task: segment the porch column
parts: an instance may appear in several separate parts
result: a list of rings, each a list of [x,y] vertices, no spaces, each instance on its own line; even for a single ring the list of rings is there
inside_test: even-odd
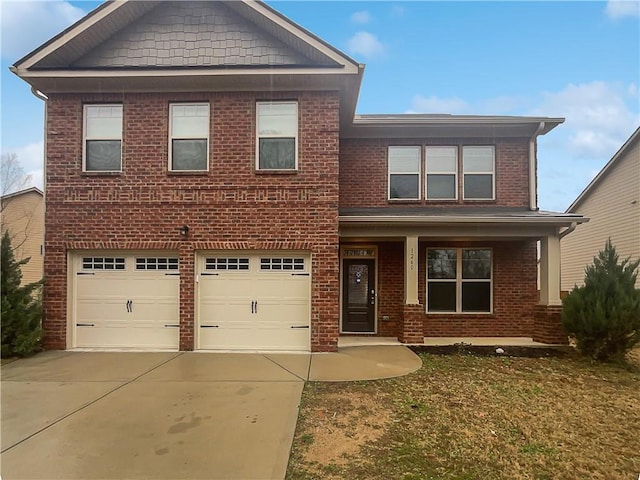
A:
[[[558,235],[551,235],[541,239],[540,260],[540,305],[561,305],[560,290],[560,239]]]
[[[403,318],[399,338],[401,342],[413,344],[422,344],[424,340],[423,327],[424,314],[418,298],[418,236],[409,236],[405,238],[405,264],[404,273],[405,303],[403,307]]]
[[[553,344],[568,344],[568,337],[562,326],[562,302],[560,296],[560,238],[557,234],[541,238],[540,259],[540,301],[535,310],[533,340],[544,343]]]
[[[405,237],[405,270],[404,274],[405,290],[405,305],[415,305],[419,304],[418,295],[418,237],[416,236]]]

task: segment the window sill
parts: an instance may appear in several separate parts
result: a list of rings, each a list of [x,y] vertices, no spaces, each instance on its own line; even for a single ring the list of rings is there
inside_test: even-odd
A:
[[[208,170],[198,171],[175,171],[169,170],[166,174],[173,176],[206,176],[210,175]]]
[[[298,174],[298,170],[294,169],[281,169],[283,170],[275,169],[257,169],[259,170],[255,170],[255,174],[260,175],[296,175]]]
[[[93,177],[96,176],[118,176],[123,174],[123,171],[84,171],[80,174],[83,176]]]
[[[495,316],[495,312],[431,312],[427,311],[424,313],[428,316],[478,316],[491,317]]]
[[[420,203],[423,201],[420,199],[388,199],[389,204],[390,203],[397,204],[413,204]]]

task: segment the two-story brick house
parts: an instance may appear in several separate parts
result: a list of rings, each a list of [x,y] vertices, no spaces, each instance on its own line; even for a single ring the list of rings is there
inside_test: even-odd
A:
[[[536,193],[536,138],[563,122],[557,118],[491,117],[436,115],[355,115],[356,104],[364,67],[260,1],[163,2],[107,2],[11,67],[46,103],[45,343],[48,348],[245,349],[334,351],[340,334],[395,336],[407,343],[422,343],[425,336],[520,336],[548,342],[562,341],[559,318],[559,231],[581,220],[580,216],[538,211]],[[542,244],[540,301],[536,286],[536,241]]]

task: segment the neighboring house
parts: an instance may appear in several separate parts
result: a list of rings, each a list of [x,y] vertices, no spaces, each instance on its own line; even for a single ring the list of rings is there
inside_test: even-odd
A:
[[[43,276],[44,221],[44,207],[43,192],[34,187],[6,195],[1,197],[2,233],[6,230],[10,236],[16,260],[30,258],[29,262],[21,266],[23,285],[41,280]]]
[[[580,226],[570,235],[562,239],[561,246],[562,257],[561,270],[561,279],[562,290],[571,291],[575,285],[581,286],[584,282],[585,268],[592,263],[595,256],[604,248],[606,241],[610,238],[622,260],[628,256],[633,260],[640,259],[640,128],[638,128],[627,141],[567,209],[567,214],[579,214],[590,218],[589,222]],[[635,284],[640,288],[640,276]]]
[[[583,219],[578,215],[537,211],[536,139],[564,121],[560,118],[430,115],[355,115],[363,66],[261,2],[122,1],[106,3],[15,64],[11,70],[46,97],[46,232],[45,343],[48,348],[107,347],[160,349],[253,349],[335,351],[340,335],[394,336],[407,343],[422,343],[425,336],[522,336],[545,342],[561,342],[559,231]],[[536,291],[536,241],[542,242],[542,270],[540,302]]]

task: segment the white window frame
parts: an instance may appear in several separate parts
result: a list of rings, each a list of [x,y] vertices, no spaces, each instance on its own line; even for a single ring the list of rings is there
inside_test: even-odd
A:
[[[496,197],[496,189],[495,180],[496,176],[495,172],[496,168],[496,163],[495,146],[491,145],[471,145],[467,146],[463,146],[462,159],[462,178],[463,200],[478,201],[493,201]],[[491,198],[473,198],[467,197],[464,190],[465,178],[466,175],[491,175],[492,181],[492,194]],[[492,155],[492,170],[490,171],[468,172],[470,173],[465,172],[465,150],[474,149],[478,148],[487,149],[491,149]]]
[[[169,117],[168,152],[168,170],[171,172],[208,172],[210,164],[210,146],[211,110],[209,102],[174,102],[169,104]],[[207,146],[206,151],[206,167],[202,169],[193,170],[177,169],[173,169],[172,162],[173,148],[173,140],[201,140],[203,137],[195,135],[189,136],[173,137],[173,109],[177,106],[187,106],[206,107],[208,111],[207,119],[206,132],[207,132],[206,139]]]
[[[299,111],[298,101],[292,100],[288,100],[284,101],[260,101],[256,102],[256,120],[255,131],[256,135],[255,140],[256,144],[255,149],[255,167],[256,171],[274,171],[272,172],[288,171],[292,172],[298,170],[298,166],[299,134],[299,116],[300,118]],[[281,169],[267,168],[260,168],[260,138],[263,137],[259,134],[260,124],[260,110],[262,105],[295,105],[295,116],[296,126],[294,140],[294,168]],[[290,138],[290,135],[279,135],[276,134],[268,136],[263,136],[266,138]]]
[[[387,180],[388,194],[387,199],[390,201],[406,201],[421,200],[421,181],[422,183],[421,166],[422,162],[421,155],[421,146],[403,146],[393,145],[387,147]],[[413,198],[405,197],[407,198],[391,198],[391,175],[418,175],[418,183],[417,196]],[[396,150],[415,150],[418,154],[418,170],[416,171],[391,172],[391,151]]]
[[[113,173],[122,172],[123,162],[123,105],[115,103],[94,103],[83,105],[83,123],[82,168],[83,172],[94,173]],[[94,140],[101,140],[120,141],[120,168],[117,170],[87,170],[86,159],[87,161],[87,141],[91,141]],[[119,108],[120,112],[120,118],[121,126],[119,138],[104,136],[88,137],[87,127],[88,115],[88,110],[92,108],[98,108],[100,107]]]
[[[426,300],[425,311],[427,314],[450,315],[488,315],[493,314],[494,290],[493,291],[494,267],[494,255],[493,248],[487,247],[467,247],[463,248],[453,247],[429,247],[427,250],[426,259],[427,263],[426,268]],[[429,279],[428,256],[428,250],[456,250],[456,279]],[[463,257],[462,252],[466,250],[488,250],[490,253],[490,279],[462,279],[463,272],[462,267]],[[477,282],[489,283],[490,301],[490,311],[462,311],[462,287],[464,282],[470,282],[479,283]],[[443,311],[429,310],[429,282],[446,283],[456,283],[456,311]]]
[[[424,187],[425,191],[425,200],[436,202],[441,201],[446,202],[458,200],[459,180],[458,170],[459,150],[458,146],[448,145],[429,145],[425,147],[425,183]],[[446,148],[455,150],[455,167],[453,171],[447,172],[441,172],[429,173],[429,155],[428,153],[429,149],[444,149]],[[441,175],[454,175],[454,198],[429,198],[428,193],[428,179],[430,175],[434,176]]]

